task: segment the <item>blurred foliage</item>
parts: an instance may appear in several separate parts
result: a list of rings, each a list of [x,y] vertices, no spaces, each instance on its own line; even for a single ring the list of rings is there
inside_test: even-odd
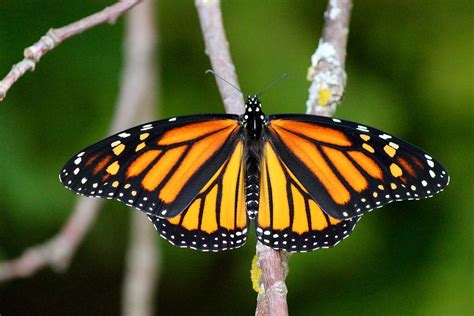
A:
[[[407,203],[395,203],[364,217],[351,237],[333,249],[291,256],[288,282],[290,311],[295,315],[372,315],[467,315],[473,313],[473,172],[473,112],[474,89],[473,4],[472,0],[440,1],[371,1],[356,1],[352,15],[347,65],[348,85],[344,101],[336,116],[378,127],[425,148],[442,162],[451,174],[452,182],[445,192],[432,199]],[[67,41],[44,58],[33,73],[27,74],[12,89],[0,105],[0,259],[14,258],[28,246],[44,241],[57,232],[70,213],[76,197],[61,186],[57,179],[58,171],[71,154],[105,136],[117,96],[122,63],[123,18],[114,26],[102,26]],[[276,1],[224,0],[222,5],[226,30],[242,88],[250,92],[257,91],[285,71],[290,77],[262,96],[266,113],[304,112],[308,85],[304,77],[320,35],[325,1]],[[0,285],[0,313],[7,315],[36,314],[62,315],[87,314],[115,314],[119,312],[124,253],[128,237],[129,210],[117,202],[108,202],[66,273],[60,275],[45,269],[33,277]],[[256,239],[252,236],[246,247],[230,252],[211,254],[177,249],[162,240],[162,272],[156,302],[159,314],[253,314],[256,296],[251,287],[249,271]],[[202,74],[209,66],[193,2],[164,0],[159,3],[161,95],[160,110],[163,117],[195,113],[223,111],[214,78]],[[33,43],[51,27],[64,25],[109,5],[112,1],[65,1],[3,0],[0,5],[0,71],[3,75],[20,59],[23,49]]]

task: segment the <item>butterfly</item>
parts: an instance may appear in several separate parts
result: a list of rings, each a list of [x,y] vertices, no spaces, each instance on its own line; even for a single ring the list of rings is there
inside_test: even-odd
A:
[[[431,197],[444,189],[449,184],[449,176],[439,162],[422,150],[404,141],[377,129],[356,123],[321,116],[297,114],[265,115],[257,95],[247,97],[244,115],[218,114],[185,116],[156,121],[129,129],[109,137],[81,151],[68,161],[60,173],[60,181],[68,188],[82,195],[118,200],[146,213],[160,235],[176,246],[204,251],[219,251],[240,247],[246,242],[249,223],[253,222],[258,240],[269,247],[290,252],[303,252],[334,246],[349,235],[363,214],[394,201],[411,200]]]

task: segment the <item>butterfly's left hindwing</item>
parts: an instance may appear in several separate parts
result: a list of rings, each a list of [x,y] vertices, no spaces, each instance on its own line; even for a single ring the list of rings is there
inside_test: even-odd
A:
[[[373,209],[394,201],[417,199],[430,197],[444,189],[449,181],[449,176],[439,162],[420,149],[395,137],[374,128],[346,121],[317,116],[293,114],[295,115],[274,115],[269,117],[269,123],[265,130],[265,136],[275,149],[276,154],[301,183],[315,201],[326,214],[338,219],[346,219],[361,215]]]
[[[76,155],[66,164],[60,174],[60,180],[68,188],[82,195],[116,199],[154,216],[167,217],[174,217],[185,209],[234,151],[242,136],[237,115],[194,115],[190,116],[152,122],[123,131],[87,148]]]
[[[182,248],[190,248],[203,251],[218,251],[236,248],[241,246],[246,242],[248,221],[245,206],[243,154],[243,145],[240,140],[233,152],[201,190],[194,200],[183,212],[172,218],[159,218],[155,216],[149,216],[160,235],[175,245]]]

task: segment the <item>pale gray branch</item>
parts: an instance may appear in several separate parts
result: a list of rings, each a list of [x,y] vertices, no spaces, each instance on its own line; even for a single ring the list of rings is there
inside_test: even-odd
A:
[[[196,0],[195,3],[198,10],[201,26],[205,42],[206,50],[211,62],[214,71],[238,87],[238,83],[234,65],[230,56],[229,45],[225,33],[220,5],[220,1],[216,0]],[[282,264],[281,258],[281,253],[270,248],[258,242],[257,245],[257,251],[258,263],[262,270],[262,278],[261,282],[266,285],[264,294],[259,294],[257,302],[257,315],[287,315],[286,290],[286,286],[284,282],[286,273],[281,270]],[[227,113],[243,113],[244,107],[242,96],[226,83],[219,80],[217,80],[218,87]],[[274,271],[282,271],[275,274]]]
[[[81,197],[77,201],[72,214],[62,228],[59,233],[48,241],[42,244],[36,245],[28,249],[18,258],[0,264],[0,282],[4,282],[15,278],[24,277],[28,277],[44,267],[49,266],[58,271],[63,271],[69,266],[70,260],[85,236],[94,223],[99,209],[102,204],[103,200]],[[130,126],[133,120],[131,113],[138,113],[142,112],[139,106],[135,106],[135,103],[129,102],[130,96],[123,89],[119,98],[109,132],[112,133]],[[99,24],[97,20],[109,21],[113,20],[126,11],[125,8],[130,9],[132,6],[141,1],[123,1],[116,4],[121,10],[109,8],[103,11],[99,12],[99,18],[93,18],[95,25]],[[74,28],[72,23],[65,31],[68,36],[72,36]],[[75,22],[81,24],[76,27],[81,30],[85,30],[84,22]],[[92,22],[86,20],[85,24],[90,26]]]
[[[351,0],[329,0],[325,15],[325,21],[322,34],[317,48],[311,59],[311,65],[308,71],[308,80],[312,82],[309,91],[309,96],[307,102],[307,113],[327,116],[331,116],[335,113],[336,107],[342,100],[344,93],[347,78],[345,70],[346,47],[349,30],[349,25],[352,2]]]
[[[206,50],[211,62],[214,71],[238,87],[238,83],[234,65],[230,56],[229,45],[225,33],[220,5],[220,1],[216,0],[196,0],[195,3],[198,10],[201,26],[205,42]],[[262,270],[262,282],[267,285],[271,284],[273,286],[263,288],[270,290],[258,296],[257,311],[269,300],[268,307],[273,309],[266,309],[266,316],[271,311],[278,313],[277,315],[286,315],[279,312],[287,310],[286,295],[286,287],[284,283],[284,277],[287,273],[278,273],[279,280],[276,280],[269,275],[280,269],[281,265],[279,252],[258,243],[257,248],[258,263]],[[244,107],[242,96],[226,83],[217,79],[218,86],[227,113],[243,113]],[[278,289],[274,285],[278,282]]]
[[[63,27],[55,29],[51,29],[37,42],[24,50],[24,59],[18,63],[14,65],[10,71],[0,83],[0,102],[4,99],[8,91],[16,81],[28,71],[33,71],[36,65],[45,54],[53,49],[67,39],[83,32],[100,24],[107,23],[114,23],[115,20],[141,1],[142,0],[121,0],[115,4],[106,8],[99,12]]]
[[[260,281],[260,285],[264,292],[258,294],[257,301],[256,316],[263,316],[270,315],[275,316],[284,316],[288,315],[288,307],[286,298],[288,290],[285,281],[288,271],[288,260],[290,254],[283,251],[277,251],[257,241],[256,253],[258,266],[262,272],[262,276]]]
[[[232,61],[229,49],[229,45],[225,33],[222,20],[222,15],[219,0],[194,0],[198,11],[201,27],[205,42],[206,52],[210,59],[213,70],[219,75],[239,88],[235,67]],[[228,84],[216,78],[218,87],[227,113],[241,114],[244,110],[244,105],[242,95]]]
[[[121,125],[126,122],[130,125],[130,116],[135,120],[132,125],[151,120],[153,116],[155,104],[157,103],[158,86],[155,59],[157,38],[155,22],[155,12],[152,0],[144,0],[143,4],[134,9],[127,15],[124,70],[122,77],[122,86],[120,100],[122,106],[118,107],[133,113],[124,113],[118,117],[124,121],[116,124]],[[143,213],[132,210],[130,230],[130,238],[127,253],[126,267],[122,292],[122,315],[141,316],[154,315],[153,300],[158,278],[159,251],[156,242],[156,233],[154,228]]]
[[[95,221],[98,210],[102,204],[102,200],[80,197],[77,201],[71,216],[69,218],[59,233],[48,241],[25,250],[21,256],[13,260],[0,263],[0,282],[4,282],[16,278],[24,278],[30,276],[46,266],[50,266],[58,272],[64,271],[69,265],[71,258],[84,236]]]

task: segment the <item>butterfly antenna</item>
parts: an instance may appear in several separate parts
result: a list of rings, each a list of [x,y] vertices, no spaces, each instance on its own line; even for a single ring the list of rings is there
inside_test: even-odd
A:
[[[277,83],[286,78],[288,75],[287,73],[283,73],[281,76],[274,80],[265,88],[259,93],[257,94],[257,98],[258,97],[262,94],[268,90]]]
[[[211,69],[207,69],[205,72],[206,74],[210,73],[214,75],[217,78],[225,82],[236,90],[240,92],[241,94],[246,95],[245,93],[244,93],[237,87],[233,84],[216,73]]]

